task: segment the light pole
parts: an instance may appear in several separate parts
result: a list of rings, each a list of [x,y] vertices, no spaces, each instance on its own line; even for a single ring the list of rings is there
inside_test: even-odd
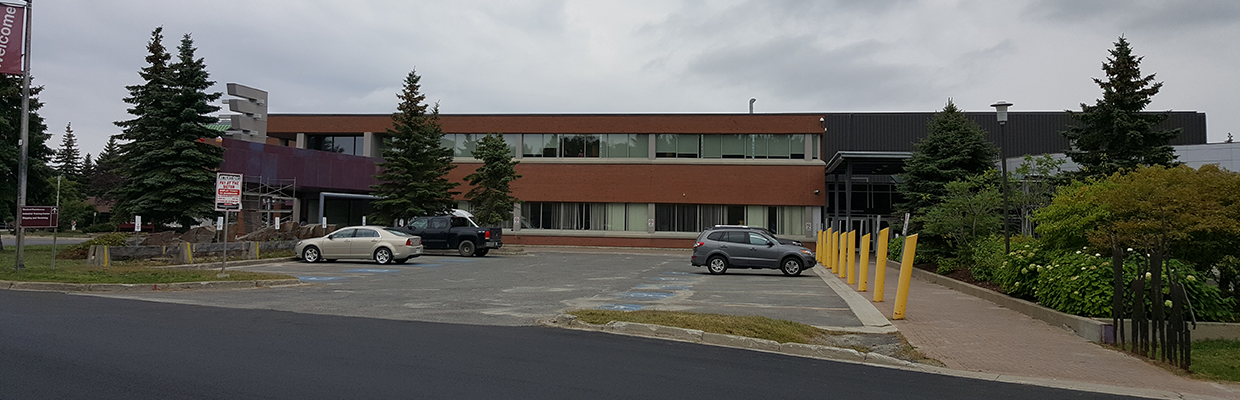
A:
[[[1008,223],[1009,197],[1005,147],[1006,136],[1004,131],[1007,120],[1007,110],[1012,104],[1005,101],[1000,101],[992,105],[996,110],[996,117],[1000,128],[999,141],[1000,159],[1002,178],[1002,195],[1003,199],[1002,222],[1004,230],[1005,244],[1005,255],[1010,253],[1010,237]]]

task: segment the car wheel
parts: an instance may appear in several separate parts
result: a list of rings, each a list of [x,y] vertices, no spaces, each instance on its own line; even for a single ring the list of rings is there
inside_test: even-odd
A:
[[[487,255],[489,251],[489,249],[483,248],[484,249],[479,249],[475,252],[475,256],[479,256],[479,257]]]
[[[725,273],[728,268],[728,264],[726,259],[721,256],[713,256],[708,259],[707,264],[707,269],[710,274],[721,274]]]
[[[788,258],[783,261],[781,269],[784,275],[789,276],[797,276],[801,274],[803,266],[801,261],[795,258]]]
[[[374,256],[374,260],[379,264],[385,264],[389,263],[393,261],[393,256],[391,250],[386,248],[380,248],[375,251]]]
[[[317,247],[313,246],[309,246],[302,250],[302,258],[305,262],[309,263],[313,263],[317,262],[322,261],[322,256],[320,251]]]
[[[473,256],[475,251],[475,246],[473,242],[468,240],[464,240],[459,243],[458,249],[460,256],[468,257]]]

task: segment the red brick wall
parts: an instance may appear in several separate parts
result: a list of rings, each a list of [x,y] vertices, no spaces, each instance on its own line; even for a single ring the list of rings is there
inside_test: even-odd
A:
[[[524,201],[650,203],[749,205],[819,206],[825,202],[824,168],[821,164],[800,166],[769,165],[594,164],[521,163],[515,168],[522,177],[512,183],[513,195]],[[458,164],[449,175],[450,180],[462,182],[459,190],[463,193],[469,190],[463,179],[481,164]]]

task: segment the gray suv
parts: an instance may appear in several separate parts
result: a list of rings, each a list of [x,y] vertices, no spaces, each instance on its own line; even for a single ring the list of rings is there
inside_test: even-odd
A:
[[[778,269],[787,276],[795,276],[817,264],[814,253],[809,249],[799,246],[783,244],[762,230],[745,227],[724,227],[720,226],[706,230],[699,235],[695,244],[691,263],[695,266],[706,266],[710,274],[724,274],[728,268],[757,268]]]

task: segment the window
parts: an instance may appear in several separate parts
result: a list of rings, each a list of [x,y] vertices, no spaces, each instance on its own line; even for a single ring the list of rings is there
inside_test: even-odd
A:
[[[663,158],[699,158],[701,155],[701,141],[703,135],[689,134],[661,134],[656,136],[656,157]]]
[[[354,237],[361,238],[369,238],[380,237],[380,235],[377,231],[370,229],[357,229],[356,233],[355,233]]]
[[[608,134],[599,136],[603,143],[600,147],[602,153],[601,157],[614,158],[647,158],[649,149],[649,135],[645,134]]]
[[[805,159],[805,153],[806,135],[790,135],[789,139],[790,149],[790,159]]]
[[[360,136],[311,136],[308,140],[308,148],[316,150],[346,154],[353,155],[363,155],[363,138]]]
[[[428,219],[423,218],[421,219],[416,219],[410,222],[409,226],[413,229],[420,230],[427,229],[428,225]]]
[[[563,149],[563,157],[592,157],[596,158],[600,156],[600,139],[598,135],[577,134],[579,135],[563,135],[561,141],[561,147]]]
[[[357,230],[358,229],[345,229],[347,230],[340,231],[329,236],[335,239],[352,238]]]
[[[442,218],[432,218],[429,223],[429,229],[449,229],[449,224],[447,220]]]
[[[748,243],[752,245],[757,245],[764,246],[770,243],[770,241],[760,234],[755,232],[748,232]]]

